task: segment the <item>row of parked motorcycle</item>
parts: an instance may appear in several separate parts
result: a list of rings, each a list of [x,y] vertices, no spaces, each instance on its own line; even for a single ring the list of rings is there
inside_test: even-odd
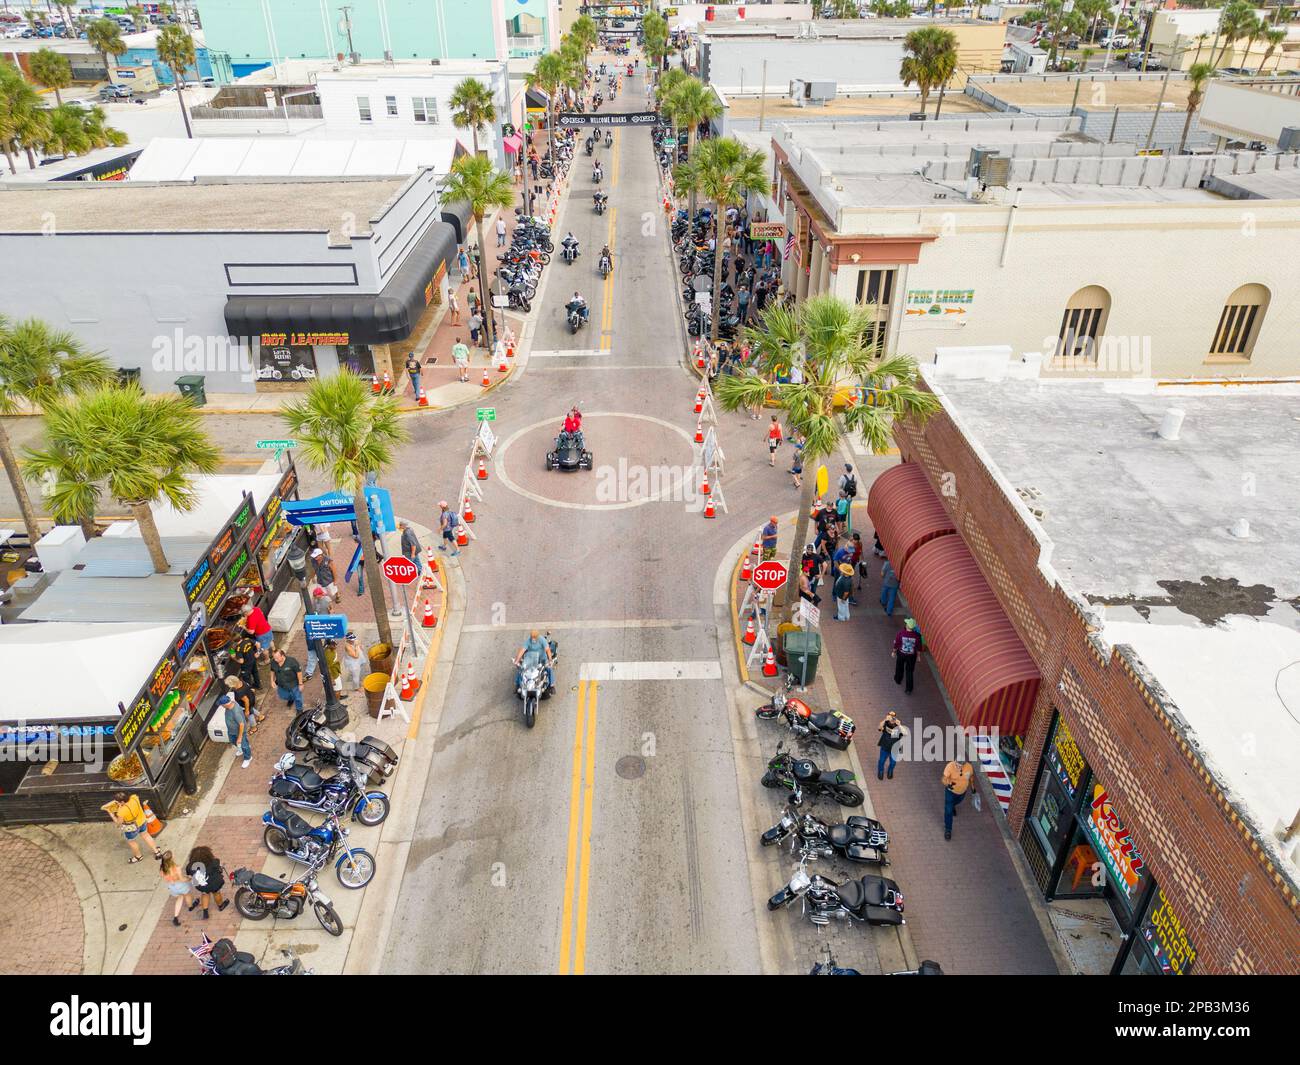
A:
[[[692,336],[709,336],[712,330],[712,315],[696,302],[697,292],[707,292],[711,296],[717,257],[715,251],[709,248],[709,241],[713,234],[712,211],[702,207],[691,220],[685,210],[679,210],[672,224],[671,234],[683,285],[682,294],[688,333]],[[731,340],[735,337],[740,327],[740,319],[734,287],[729,283],[723,283],[719,292],[720,319],[718,325],[718,338]],[[723,252],[721,266],[724,279],[730,272],[731,252]]]
[[[795,756],[782,739],[761,780],[762,786],[787,792],[786,807],[779,822],[761,835],[762,846],[777,846],[787,841],[797,864],[788,884],[768,900],[768,910],[780,910],[800,900],[803,914],[815,925],[824,926],[837,919],[867,925],[894,926],[905,924],[903,895],[896,882],[882,875],[866,875],[843,881],[808,872],[808,862],[838,858],[855,864],[870,863],[882,868],[889,864],[889,834],[879,819],[850,815],[843,822],[829,822],[802,808],[806,802],[827,799],[851,809],[862,805],[866,797],[849,769],[822,770],[811,758]],[[754,711],[758,721],[776,721],[788,727],[801,751],[818,744],[838,751],[847,749],[857,726],[841,711],[817,711],[793,693],[794,677],[787,676],[784,689],[778,689],[770,701]]]

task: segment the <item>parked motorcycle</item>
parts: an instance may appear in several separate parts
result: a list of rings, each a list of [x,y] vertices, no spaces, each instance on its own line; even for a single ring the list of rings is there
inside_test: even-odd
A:
[[[377,790],[364,791],[362,785],[369,775],[364,767],[353,761],[327,778],[308,768],[297,766],[294,753],[286,753],[275,763],[275,773],[270,783],[269,794],[290,807],[327,814],[337,814],[350,810],[352,818],[368,826],[378,825],[386,819],[390,810],[390,800],[384,792]]]
[[[334,859],[336,875],[341,885],[350,889],[359,889],[369,883],[376,871],[376,860],[367,850],[347,845],[348,830],[340,826],[337,814],[329,815],[325,824],[315,828],[297,815],[280,800],[272,800],[271,809],[263,815],[264,830],[263,839],[269,851],[303,865],[320,867]]]
[[[316,877],[319,866],[314,865],[300,878],[290,882],[284,882],[268,875],[243,868],[235,870],[230,878],[238,887],[234,896],[235,908],[246,918],[257,921],[270,916],[284,920],[291,920],[299,916],[310,905],[322,927],[332,936],[342,936],[343,924],[329,898],[319,890]]]
[[[856,728],[853,720],[839,711],[816,712],[801,699],[789,694],[796,682],[794,675],[787,675],[785,690],[777,689],[769,702],[755,709],[755,717],[761,720],[772,720],[783,719],[798,739],[808,741],[819,740],[828,747],[838,750],[847,750]]]
[[[866,795],[854,784],[855,776],[851,771],[842,769],[823,771],[811,760],[797,759],[786,749],[782,741],[761,780],[762,786],[770,788],[783,788],[791,792],[790,803],[795,806],[801,805],[805,794],[830,797],[843,806],[855,807],[863,804]]]
[[[788,805],[780,821],[761,836],[762,846],[774,846],[793,835],[792,845],[800,848],[803,854],[811,858],[839,856],[855,862],[870,862],[888,865],[889,836],[882,823],[874,818],[850,816],[843,823],[829,824],[808,812],[800,814]]]
[[[788,905],[796,899],[803,899],[803,911],[814,924],[825,926],[833,919],[854,921],[870,925],[899,926],[906,923],[903,917],[904,901],[896,883],[890,879],[878,876],[864,876],[858,879],[839,883],[819,875],[808,876],[805,862],[800,862],[787,886],[768,900],[768,907],[772,912]]]
[[[286,729],[285,745],[288,750],[307,754],[306,761],[327,766],[342,766],[354,761],[366,767],[370,774],[369,782],[375,784],[392,775],[400,759],[391,746],[374,736],[367,736],[355,744],[342,740],[335,732],[324,724],[324,704],[318,704],[299,713]]]
[[[315,969],[305,968],[294,950],[288,947],[281,948],[281,954],[290,960],[286,964],[264,969],[259,966],[251,953],[239,951],[231,939],[225,938],[213,942],[205,931],[198,946],[188,948],[200,965],[202,975],[315,975]]]

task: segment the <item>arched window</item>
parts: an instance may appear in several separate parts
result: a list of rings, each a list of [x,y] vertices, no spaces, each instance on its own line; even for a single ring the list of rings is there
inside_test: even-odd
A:
[[[1231,293],[1222,310],[1209,352],[1210,358],[1219,357],[1249,359],[1269,305],[1270,293],[1262,284],[1248,284],[1239,287]]]
[[[1110,295],[1103,287],[1093,285],[1077,290],[1067,303],[1061,322],[1056,353],[1056,358],[1087,358],[1093,360],[1097,358],[1097,339],[1104,334],[1111,303]]]

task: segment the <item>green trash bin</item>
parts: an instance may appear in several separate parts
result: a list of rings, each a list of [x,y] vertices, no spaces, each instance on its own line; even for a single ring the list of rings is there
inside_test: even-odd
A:
[[[186,375],[177,378],[175,382],[181,395],[190,400],[196,406],[202,406],[206,405],[206,399],[204,383],[205,379],[202,375]]]
[[[788,631],[784,639],[784,647],[789,673],[801,687],[810,684],[816,679],[818,664],[822,649],[822,638],[818,632]]]

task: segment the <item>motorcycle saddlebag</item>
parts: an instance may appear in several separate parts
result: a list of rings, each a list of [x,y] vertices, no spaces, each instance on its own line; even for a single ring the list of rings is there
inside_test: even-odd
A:
[[[272,797],[285,799],[298,797],[300,790],[296,782],[282,777],[278,777],[272,781],[269,793]]]
[[[255,975],[261,973],[251,953],[238,951],[233,941],[227,938],[221,938],[213,945],[210,956],[218,972],[222,975]]]

